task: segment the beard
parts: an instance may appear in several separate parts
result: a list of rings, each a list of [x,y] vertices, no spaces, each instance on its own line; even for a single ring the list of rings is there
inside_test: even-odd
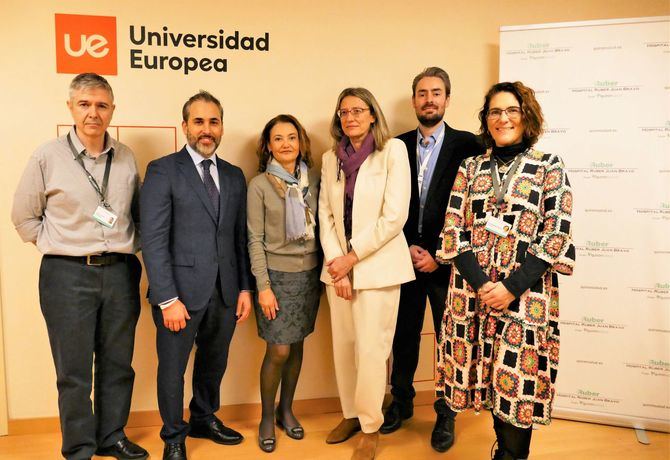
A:
[[[206,158],[210,157],[214,153],[218,147],[220,143],[220,136],[218,139],[214,136],[206,135],[202,135],[196,138],[196,137],[187,132],[186,136],[187,138],[187,142],[191,148],[192,148],[201,155]],[[204,138],[208,138],[213,140],[213,144],[209,145],[204,145],[200,144],[200,140]]]
[[[440,110],[440,107],[434,104],[427,104],[420,108],[423,110],[430,108],[435,109],[435,112],[431,114],[422,114],[417,110],[417,118],[421,125],[430,128],[436,125],[441,122],[445,114],[444,107]]]
[[[444,115],[444,113],[439,113],[437,112],[431,115],[417,115],[417,118],[421,125],[429,128],[434,126],[441,122]]]

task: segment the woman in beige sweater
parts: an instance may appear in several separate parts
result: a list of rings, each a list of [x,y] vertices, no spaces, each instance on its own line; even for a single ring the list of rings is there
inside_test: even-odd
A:
[[[292,403],[302,363],[304,338],[313,331],[320,298],[321,286],[319,279],[319,245],[315,236],[318,187],[318,176],[311,171],[310,140],[301,124],[292,115],[278,115],[267,123],[258,141],[259,168],[260,174],[249,182],[247,209],[248,244],[252,270],[257,284],[255,308],[259,335],[268,343],[260,374],[262,417],[259,429],[259,447],[266,452],[272,452],[277,445],[274,431],[275,415],[274,403],[278,387],[281,381],[280,401],[276,411],[276,422],[292,439],[303,439],[304,430],[292,412]]]

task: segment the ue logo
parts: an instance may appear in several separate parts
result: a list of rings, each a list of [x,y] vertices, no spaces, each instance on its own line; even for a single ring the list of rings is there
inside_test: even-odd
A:
[[[117,75],[116,17],[61,14],[55,14],[56,61],[57,73],[79,74],[85,72],[93,72],[103,75]]]

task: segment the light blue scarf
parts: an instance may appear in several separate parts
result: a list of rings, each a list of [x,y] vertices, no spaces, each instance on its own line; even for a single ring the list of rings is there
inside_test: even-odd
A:
[[[288,173],[285,169],[272,159],[271,159],[267,166],[266,172],[278,178],[286,183],[287,187],[285,198],[285,213],[286,239],[290,241],[302,239],[309,240],[314,238],[314,219],[313,214],[305,200],[309,193],[308,167],[302,160],[298,165],[300,174],[300,179]]]

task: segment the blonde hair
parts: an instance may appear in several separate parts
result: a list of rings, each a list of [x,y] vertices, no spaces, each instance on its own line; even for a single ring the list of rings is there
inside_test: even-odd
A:
[[[345,136],[341,127],[341,121],[337,114],[341,103],[344,98],[350,96],[356,97],[362,100],[370,109],[370,113],[375,119],[370,128],[374,138],[375,144],[377,150],[382,150],[390,136],[388,127],[382,111],[378,103],[370,91],[364,88],[356,87],[358,88],[347,88],[342,91],[338,97],[334,112],[331,120],[330,129],[330,133],[333,140],[332,149],[336,151],[341,140]]]

